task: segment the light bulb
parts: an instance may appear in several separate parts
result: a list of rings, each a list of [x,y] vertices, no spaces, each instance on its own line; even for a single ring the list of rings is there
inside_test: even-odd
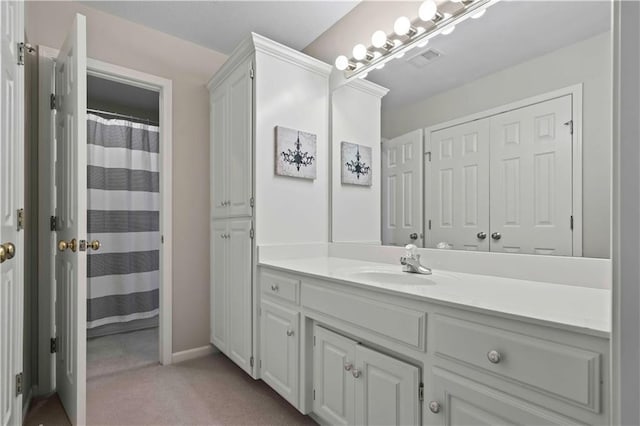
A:
[[[385,32],[381,30],[377,30],[379,31],[374,32],[371,39],[372,45],[377,48],[382,48],[387,42],[387,36]]]
[[[365,45],[361,44],[357,44],[353,49],[352,54],[353,52],[353,57],[357,60],[362,60],[366,58],[367,54],[367,49]]]
[[[486,9],[483,9],[479,11],[471,16],[472,19],[478,19],[482,17],[486,12]]]
[[[437,6],[434,0],[425,0],[421,5],[418,12],[419,18],[424,21],[429,21],[433,19],[436,15],[437,11]]]
[[[347,69],[349,65],[349,61],[347,57],[343,55],[341,55],[337,57],[335,61],[335,65],[338,70],[343,71]]]
[[[451,25],[440,32],[444,35],[448,35],[452,33],[455,29],[455,25]]]
[[[394,31],[397,35],[402,36],[408,34],[411,28],[411,22],[408,17],[403,16],[398,18],[395,22],[394,27]]]

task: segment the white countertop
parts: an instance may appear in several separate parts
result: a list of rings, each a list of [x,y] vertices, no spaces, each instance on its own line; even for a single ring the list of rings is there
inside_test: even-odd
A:
[[[378,271],[386,273],[401,273],[401,265],[397,265],[334,257],[311,257],[292,259],[265,259],[260,261],[258,265],[313,277],[335,281],[348,285],[368,288],[430,302],[460,305],[477,309],[492,311],[580,329],[584,332],[608,338],[611,331],[611,291],[606,289],[598,289],[484,275],[447,271],[434,270],[432,275],[406,274],[408,283],[391,283],[369,278],[366,273],[360,275],[356,272]],[[424,284],[418,279],[425,279]]]

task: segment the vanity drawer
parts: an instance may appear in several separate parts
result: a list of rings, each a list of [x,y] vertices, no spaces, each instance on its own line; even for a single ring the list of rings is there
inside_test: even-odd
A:
[[[426,322],[426,313],[344,292],[309,283],[303,281],[302,288],[302,305],[320,313],[363,328],[378,335],[423,351],[425,350]]]
[[[434,353],[439,356],[462,362],[514,381],[547,394],[552,394],[555,398],[559,397],[597,412],[600,410],[601,389],[600,378],[601,355],[598,353],[538,338],[512,331],[505,330],[442,315],[434,315],[433,321]]]
[[[260,285],[262,294],[287,301],[295,304],[299,304],[299,296],[300,280],[266,272],[261,273]]]

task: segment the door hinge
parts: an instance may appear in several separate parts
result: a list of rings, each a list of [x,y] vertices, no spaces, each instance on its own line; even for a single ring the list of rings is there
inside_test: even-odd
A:
[[[161,235],[161,244],[164,244],[164,235]]]
[[[574,228],[574,218],[572,214],[570,217],[570,229],[573,230]]]
[[[252,355],[250,358],[250,366],[253,367],[254,365],[254,358]]]
[[[428,156],[428,160],[426,161],[431,162],[432,160],[432,154],[429,150],[429,152],[426,152],[425,155]]]
[[[418,396],[420,402],[424,401],[424,384],[422,383],[420,383],[418,391]]]
[[[313,389],[313,400],[317,399],[316,398],[316,391],[317,390]]]
[[[428,229],[431,230],[432,228],[432,222],[430,218],[428,221]]]
[[[255,232],[253,228],[252,227],[249,234],[251,239],[254,239],[255,236]]]
[[[250,200],[250,207],[254,207],[255,202],[254,197],[251,197]]]
[[[52,110],[56,110],[57,108],[56,99],[56,95],[52,93],[50,96],[50,109]]]
[[[23,394],[23,373],[21,372],[17,374],[15,379],[16,381],[16,396]]]
[[[25,222],[24,209],[22,208],[17,210],[17,231],[23,230],[24,228]]]
[[[313,339],[313,345],[316,346],[316,337],[314,334]]]
[[[571,136],[574,132],[574,124],[573,120],[570,120],[564,123],[565,126],[569,126]]]
[[[50,230],[52,231],[56,231],[58,227],[58,218],[55,216],[50,216]]]
[[[259,366],[260,370],[262,367],[262,360],[259,360],[259,364],[258,362]]]
[[[57,353],[58,341],[58,337],[52,337],[50,340],[50,353],[53,354],[53,353]]]
[[[255,73],[253,67],[249,69],[249,75],[250,79],[254,79]]]
[[[21,42],[19,43],[18,44],[18,51],[17,64],[22,66],[25,65],[25,57],[26,53],[31,53],[35,52],[35,48],[30,44],[22,42]]]

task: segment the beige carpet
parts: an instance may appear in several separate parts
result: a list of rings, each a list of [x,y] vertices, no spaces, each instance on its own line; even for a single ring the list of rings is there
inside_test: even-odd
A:
[[[87,424],[92,425],[308,425],[315,424],[312,419],[301,414],[264,383],[251,378],[223,355],[217,354],[169,366],[149,366],[89,379],[87,383]],[[38,413],[29,412],[29,419],[47,419],[47,412],[43,412],[42,407]],[[69,424],[47,421],[38,423],[27,421],[26,425],[64,425]],[[49,411],[57,408],[49,405]]]
[[[96,377],[156,364],[159,358],[158,333],[158,327],[88,339],[87,344],[87,375],[89,379]]]

